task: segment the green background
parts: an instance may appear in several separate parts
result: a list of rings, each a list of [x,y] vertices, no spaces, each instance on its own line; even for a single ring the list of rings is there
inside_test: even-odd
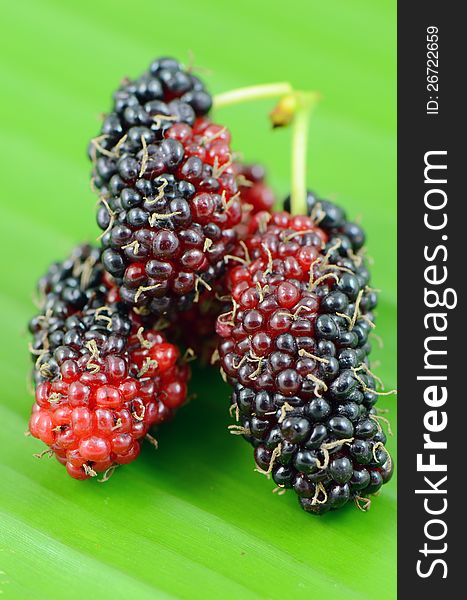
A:
[[[145,448],[139,461],[119,470],[107,484],[73,481],[55,460],[36,461],[31,454],[42,450],[39,441],[24,437],[31,401],[25,386],[28,365],[26,322],[34,311],[31,301],[34,282],[52,260],[64,257],[76,242],[96,238],[95,201],[88,184],[87,140],[98,132],[100,113],[108,109],[110,93],[124,75],[138,75],[155,55],[170,54],[187,62],[189,49],[195,54],[195,63],[212,71],[205,76],[213,93],[245,85],[286,80],[299,87],[319,90],[324,96],[310,126],[309,181],[313,188],[343,204],[351,217],[359,216],[368,233],[369,254],[375,259],[373,284],[382,289],[377,332],[384,340],[384,350],[376,348],[373,356],[382,363],[377,371],[390,388],[395,385],[396,262],[395,153],[395,0],[346,0],[273,2],[193,0],[153,1],[25,0],[2,3],[3,32],[0,38],[1,199],[1,302],[0,495],[0,596],[7,598],[150,598],[198,598],[253,599],[328,598],[332,599],[395,598],[396,562],[396,507],[395,480],[385,487],[367,515],[353,507],[318,519],[300,511],[292,491],[281,497],[271,494],[273,484],[253,471],[252,451],[242,440],[228,435],[227,389],[212,371],[197,371],[192,387],[199,397],[159,431],[160,451]],[[266,117],[270,101],[220,110],[215,117],[231,127],[235,147],[249,160],[261,160],[269,168],[270,180],[281,196],[288,191],[290,132],[269,130]],[[380,400],[395,425],[395,399],[390,397]],[[393,437],[388,448],[396,452]]]

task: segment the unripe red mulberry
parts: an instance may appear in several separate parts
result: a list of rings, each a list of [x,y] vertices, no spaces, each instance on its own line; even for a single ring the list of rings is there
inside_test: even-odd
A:
[[[36,386],[35,399],[29,424],[30,433],[47,444],[72,477],[83,479],[132,461],[138,456],[141,442],[151,427],[168,419],[185,402],[189,368],[181,363],[178,348],[167,342],[163,334],[150,328],[148,324],[121,304],[112,300],[116,295],[100,263],[100,252],[87,246],[76,248],[69,260],[53,265],[39,283],[43,312],[29,323],[34,339],[31,350],[35,364],[34,371]]]

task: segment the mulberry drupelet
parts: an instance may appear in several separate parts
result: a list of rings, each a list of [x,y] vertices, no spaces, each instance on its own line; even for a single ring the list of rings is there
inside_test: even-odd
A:
[[[118,291],[103,270],[99,251],[88,246],[80,246],[66,262],[54,264],[39,282],[39,291],[42,297],[42,313],[30,321],[30,330],[34,338],[31,350],[34,362],[35,399],[29,424],[30,434],[44,441],[73,478],[85,479],[102,472],[110,473],[116,466],[133,461],[139,454],[141,441],[147,434],[150,427],[168,419],[185,400],[189,368],[180,362],[178,348],[167,342],[161,333],[152,329],[137,315],[131,313],[118,299]]]

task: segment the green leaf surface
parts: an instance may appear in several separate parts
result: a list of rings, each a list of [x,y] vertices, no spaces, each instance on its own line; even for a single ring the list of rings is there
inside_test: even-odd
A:
[[[0,424],[0,597],[20,599],[106,598],[344,599],[394,598],[396,578],[396,492],[394,479],[374,501],[369,514],[352,507],[318,519],[301,511],[292,491],[281,497],[271,493],[274,484],[253,471],[252,450],[241,439],[228,435],[228,390],[213,369],[196,369],[191,390],[199,396],[157,432],[161,449],[145,448],[139,461],[118,470],[108,483],[73,481],[55,460],[32,458],[43,447],[39,441],[24,436],[32,400],[25,387],[29,364],[26,325],[34,310],[31,299],[35,282],[52,260],[63,258],[75,243],[96,238],[95,199],[89,188],[89,166],[85,154],[87,140],[98,132],[100,113],[108,109],[110,93],[124,75],[138,75],[153,57],[166,53],[188,61],[188,50],[194,51],[195,63],[212,71],[205,76],[213,92],[260,83],[288,80],[301,89],[318,89],[324,97],[311,122],[308,178],[313,189],[338,201],[368,229],[368,253],[375,259],[373,285],[381,289],[377,333],[385,342],[382,350],[375,343],[374,359],[382,362],[377,372],[391,389],[396,384],[395,77],[395,1],[299,0],[290,3],[237,0],[233,3],[181,0],[171,2],[107,0],[27,0],[3,3],[0,43],[0,103],[2,172],[0,238],[2,246],[0,308],[2,322]],[[249,160],[259,160],[267,165],[271,181],[281,197],[288,192],[290,131],[269,131],[266,116],[272,103],[262,102],[219,110],[216,117],[232,129],[234,145]],[[380,403],[395,426],[396,413],[394,397],[383,397]],[[388,448],[395,454],[393,437]]]

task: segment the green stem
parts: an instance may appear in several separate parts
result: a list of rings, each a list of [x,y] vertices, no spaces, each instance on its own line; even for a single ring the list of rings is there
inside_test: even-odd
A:
[[[295,215],[307,215],[307,154],[309,123],[311,111],[317,102],[318,96],[316,93],[307,93],[297,92],[296,96],[297,100],[297,107],[293,116],[292,127],[291,175],[291,213]]]
[[[280,82],[276,83],[259,85],[235,89],[224,93],[219,94],[214,97],[214,108],[220,108],[253,100],[275,98],[284,96],[293,92],[292,86],[287,82]]]
[[[272,124],[276,127],[285,126],[292,123],[292,147],[291,186],[291,212],[296,215],[307,214],[306,198],[307,194],[307,150],[309,121],[311,110],[317,102],[318,94],[314,92],[298,92],[287,82],[270,83],[236,89],[214,96],[214,108],[220,108],[260,99],[281,98],[270,116]]]

